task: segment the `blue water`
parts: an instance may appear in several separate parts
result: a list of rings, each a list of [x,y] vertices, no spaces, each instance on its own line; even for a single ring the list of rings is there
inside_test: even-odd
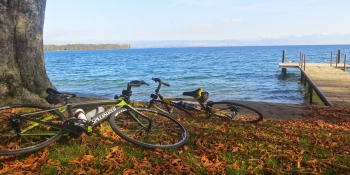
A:
[[[160,93],[167,97],[173,96],[181,97],[182,92],[195,90],[200,87],[209,92],[211,100],[238,100],[272,102],[299,104],[307,103],[303,83],[300,83],[300,69],[287,69],[287,75],[282,75],[278,64],[282,59],[282,51],[286,49],[286,61],[299,62],[300,51],[306,55],[307,62],[317,62],[321,63],[330,60],[331,52],[333,52],[333,61],[338,50],[342,50],[342,61],[345,54],[350,54],[350,45],[321,45],[317,46],[259,46],[225,47],[200,47],[178,48],[155,48],[120,50],[74,51],[65,51],[45,52],[46,71],[53,85],[60,91],[76,93],[78,96],[91,97],[113,98],[115,94],[120,94],[130,80],[143,80],[151,85],[133,88],[132,100],[148,101],[150,95],[158,85],[150,79],[153,77],[157,77],[170,84],[170,87],[163,86]]]

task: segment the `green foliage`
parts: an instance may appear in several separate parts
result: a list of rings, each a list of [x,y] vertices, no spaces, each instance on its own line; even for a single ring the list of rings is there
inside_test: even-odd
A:
[[[67,45],[44,45],[44,51],[50,51],[69,50],[109,50],[126,49],[130,49],[132,45],[128,44],[69,44]]]

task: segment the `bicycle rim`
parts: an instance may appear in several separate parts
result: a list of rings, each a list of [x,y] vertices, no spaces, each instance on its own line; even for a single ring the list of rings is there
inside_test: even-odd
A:
[[[136,108],[137,112],[126,108],[122,108],[111,115],[110,120],[110,124],[113,130],[120,136],[124,139],[132,143],[143,147],[152,149],[157,148],[162,148],[160,149],[179,147],[183,145],[187,142],[189,136],[187,131],[185,127],[179,122],[177,120],[166,114],[158,111],[152,110],[145,108]],[[152,122],[151,122],[146,118],[138,113],[138,112],[150,118]]]
[[[210,104],[210,109],[213,114],[220,117],[224,117],[227,118],[231,120],[238,121],[255,123],[260,121],[263,119],[263,115],[257,110],[251,107],[242,104],[231,102],[213,102],[211,106]]]
[[[193,115],[187,110],[181,107],[175,105],[169,104],[165,104],[164,102],[157,100],[153,100],[152,102],[151,100],[149,107],[147,108],[157,110],[162,112],[170,114],[177,117],[193,117]]]
[[[0,107],[0,155],[10,155],[27,153],[39,150],[46,147],[50,144],[56,141],[62,137],[62,133],[60,128],[56,128],[51,126],[32,121],[26,120],[27,119],[37,120],[49,123],[61,124],[64,119],[64,117],[60,112],[56,111],[50,111],[27,115],[21,115],[35,112],[50,108],[38,105],[10,105],[6,106]]]

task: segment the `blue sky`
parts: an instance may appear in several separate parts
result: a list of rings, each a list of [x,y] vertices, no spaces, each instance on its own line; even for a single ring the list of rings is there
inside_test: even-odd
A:
[[[116,43],[125,43],[137,41],[189,40],[253,40],[265,38],[282,38],[291,36],[320,35],[339,35],[350,34],[350,0],[156,0],[134,0],[130,1],[120,0],[47,0],[45,13],[44,36],[44,44],[71,44],[80,43],[93,44]]]

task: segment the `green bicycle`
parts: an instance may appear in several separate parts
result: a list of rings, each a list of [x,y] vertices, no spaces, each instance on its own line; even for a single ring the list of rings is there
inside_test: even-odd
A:
[[[89,102],[70,103],[70,99],[77,96],[74,94],[62,93],[50,88],[45,91],[48,93],[46,100],[51,104],[63,103],[63,106],[55,107],[48,107],[46,106],[25,104],[11,105],[0,107],[0,155],[8,155],[28,153],[42,149],[48,146],[52,143],[58,140],[63,136],[78,137],[84,133],[91,135],[93,127],[104,121],[109,117],[109,123],[114,132],[124,139],[134,144],[147,148],[159,148],[163,149],[168,148],[179,147],[185,144],[188,139],[188,133],[185,127],[178,121],[165,113],[145,108],[135,108],[129,104],[132,93],[131,87],[147,84],[143,81],[132,81],[127,84],[127,90],[123,90],[120,96],[116,95],[114,100],[100,100]],[[73,109],[88,107],[95,107],[99,106],[85,115],[82,109],[78,109],[73,115]],[[101,105],[105,105],[112,106],[105,110]]]
[[[251,107],[241,104],[235,102],[227,101],[217,101],[219,102],[208,101],[209,97],[209,92],[203,92],[202,88],[189,92],[183,92],[183,96],[189,96],[192,98],[164,98],[159,92],[162,85],[169,86],[169,84],[164,82],[159,78],[153,78],[151,79],[158,83],[158,87],[156,88],[155,93],[151,94],[151,99],[148,107],[149,109],[154,108],[160,111],[168,113],[178,114],[181,116],[189,116],[193,117],[193,112],[204,114],[209,117],[217,116],[218,117],[222,117],[231,120],[237,121],[241,121],[253,123],[257,123],[263,119],[263,115],[257,110]]]

